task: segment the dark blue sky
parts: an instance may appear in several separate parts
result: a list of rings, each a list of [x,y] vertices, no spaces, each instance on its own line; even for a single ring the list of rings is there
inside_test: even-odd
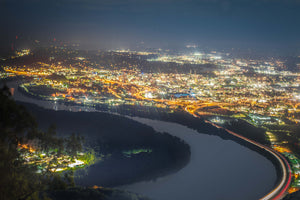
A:
[[[55,37],[59,40],[79,41],[91,48],[109,48],[133,46],[141,42],[145,42],[145,46],[154,47],[171,47],[194,43],[205,46],[229,48],[233,47],[271,49],[300,49],[300,0],[180,0],[0,0],[1,47],[9,43],[18,35],[21,39],[30,40],[34,39],[45,40]]]

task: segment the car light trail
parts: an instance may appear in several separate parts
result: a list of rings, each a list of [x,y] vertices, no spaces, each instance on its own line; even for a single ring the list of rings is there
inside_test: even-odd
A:
[[[280,163],[283,173],[282,179],[280,183],[273,190],[263,197],[262,196],[261,200],[278,200],[282,198],[284,196],[288,189],[291,183],[291,179],[292,175],[291,172],[291,168],[288,162],[282,155],[278,153],[274,150],[266,146],[247,138],[227,129],[207,120],[204,120],[205,122],[210,124],[217,128],[226,130],[228,133],[246,141],[263,149],[267,151],[273,155]],[[190,113],[194,116],[196,115],[192,113]]]

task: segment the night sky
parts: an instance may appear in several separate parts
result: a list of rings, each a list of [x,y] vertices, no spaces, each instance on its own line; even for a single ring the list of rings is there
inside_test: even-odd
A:
[[[148,47],[175,47],[193,43],[203,46],[209,46],[215,48],[245,48],[276,49],[284,51],[293,49],[300,50],[300,0],[181,0],[52,0],[0,0],[1,47],[5,48],[11,44],[17,35],[19,40],[27,41],[42,40],[50,40],[54,38],[76,42],[80,42],[84,46],[91,49],[112,48],[125,48],[140,45]]]

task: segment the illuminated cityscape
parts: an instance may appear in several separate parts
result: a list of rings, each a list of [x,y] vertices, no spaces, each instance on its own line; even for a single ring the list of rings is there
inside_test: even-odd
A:
[[[191,0],[187,1],[171,0],[164,1],[150,0],[139,1],[133,0],[32,0],[28,1],[10,0],[0,0],[1,19],[0,47],[0,200],[78,200],[82,199],[125,200],[174,200],[179,199],[196,200],[200,199],[215,200],[295,200],[300,199],[300,5],[299,0]]]
[[[61,100],[90,105],[105,103],[110,105],[121,104],[139,104],[171,108],[172,109],[181,108],[191,112],[224,115],[230,116],[235,114],[240,117],[247,117],[254,123],[285,125],[285,119],[295,123],[300,123],[300,96],[298,88],[300,84],[300,73],[282,70],[283,66],[282,62],[278,60],[268,61],[257,60],[223,59],[219,57],[216,61],[208,59],[199,63],[208,63],[216,65],[209,75],[203,74],[195,74],[191,69],[189,73],[153,73],[143,72],[136,65],[129,69],[125,69],[121,65],[119,71],[115,65],[110,69],[100,65],[94,65],[92,59],[81,57],[72,57],[69,61],[45,62],[37,62],[29,66],[23,65],[3,66],[4,71],[0,76],[5,77],[23,76],[32,78],[31,80],[22,84],[21,88],[34,95],[50,100]],[[186,57],[184,61],[191,64],[197,62],[198,58],[179,55],[180,59]],[[178,57],[164,57],[168,60],[162,62],[176,62]],[[71,60],[74,64],[66,64]],[[127,56],[133,53],[123,53]],[[158,60],[162,58],[158,55]]]
[[[277,134],[284,133],[288,136],[294,132],[287,127],[297,126],[300,121],[300,95],[299,91],[300,81],[300,73],[285,70],[283,62],[277,59],[267,60],[257,60],[235,59],[223,57],[216,52],[205,54],[196,53],[192,54],[175,56],[152,52],[138,52],[121,50],[109,52],[114,56],[132,57],[140,55],[156,57],[155,59],[148,59],[149,63],[162,62],[173,62],[179,64],[210,64],[215,66],[209,74],[194,73],[192,69],[187,73],[160,73],[142,72],[139,66],[129,62],[130,70],[124,67],[111,64],[110,69],[105,66],[96,63],[88,56],[79,56],[79,52],[65,59],[58,59],[53,56],[49,57],[49,62],[37,62],[30,65],[19,65],[3,66],[4,72],[1,73],[2,78],[9,78],[21,76],[26,78],[23,84],[19,86],[21,90],[31,95],[45,100],[66,102],[93,107],[100,105],[106,105],[110,107],[121,105],[139,105],[163,108],[175,111],[180,110],[205,118],[210,115],[218,118],[208,118],[216,124],[224,123],[223,117],[229,117],[244,120],[255,126],[265,128],[266,136],[275,150],[281,153],[289,160],[292,165],[295,179],[290,191],[295,191],[299,187],[298,178],[300,170],[299,159],[288,149],[290,141],[277,139]],[[74,53],[73,50],[62,50],[68,54]]]

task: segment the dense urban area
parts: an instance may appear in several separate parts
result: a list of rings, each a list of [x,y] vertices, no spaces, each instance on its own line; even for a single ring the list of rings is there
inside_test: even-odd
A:
[[[0,79],[6,80],[21,79],[23,83],[17,88],[11,89],[11,94],[17,89],[33,97],[50,101],[101,108],[106,110],[121,105],[133,105],[146,106],[167,109],[172,112],[181,110],[224,127],[233,120],[243,120],[258,128],[263,129],[269,146],[284,156],[292,166],[293,180],[289,192],[300,190],[300,134],[299,130],[300,116],[300,72],[300,61],[296,66],[294,70],[287,67],[283,59],[270,57],[266,59],[252,58],[237,58],[228,53],[212,51],[204,51],[188,46],[186,52],[173,52],[161,49],[142,51],[119,50],[109,51],[80,51],[65,45],[52,45],[51,47],[32,50],[28,49],[17,50],[14,56],[2,58]],[[53,168],[53,171],[57,171],[85,163],[76,159],[59,168]],[[30,163],[35,151],[30,148],[31,155],[26,158]],[[38,156],[45,158],[45,154],[38,152]],[[19,147],[28,148],[25,144]]]

